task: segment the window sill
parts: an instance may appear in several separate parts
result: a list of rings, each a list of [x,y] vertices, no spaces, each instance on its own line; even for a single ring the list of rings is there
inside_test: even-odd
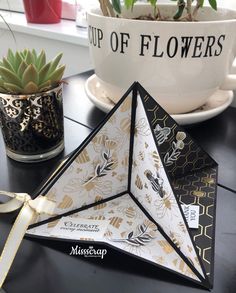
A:
[[[0,15],[2,15],[7,23],[8,23],[12,31],[46,38],[48,39],[61,41],[82,46],[88,47],[88,41],[87,30],[76,27],[75,21],[67,20],[61,20],[61,22],[57,24],[32,24],[27,23],[25,16],[23,13],[12,12],[0,10]],[[0,29],[8,29],[2,18],[0,18]]]

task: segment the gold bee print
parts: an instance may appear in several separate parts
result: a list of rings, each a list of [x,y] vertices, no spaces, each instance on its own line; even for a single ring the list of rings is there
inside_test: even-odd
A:
[[[123,158],[121,162],[122,166],[127,167],[129,164],[129,156],[127,153],[124,158]]]
[[[133,164],[133,165],[135,169],[138,165],[137,166],[137,161],[135,160],[134,159]]]
[[[165,263],[165,258],[162,256],[156,256],[155,259],[158,264],[164,265]]]
[[[77,157],[75,160],[77,162],[75,163],[82,164],[86,163],[90,161],[90,158],[87,150],[86,147]]]
[[[61,209],[66,209],[72,206],[73,202],[72,198],[70,196],[66,195],[65,195],[60,203],[59,202],[58,208]]]
[[[109,118],[109,123],[114,124],[116,123],[116,115],[115,117],[114,115]]]
[[[132,206],[125,209],[125,215],[129,218],[134,218],[136,216],[136,212],[134,208]]]
[[[104,235],[104,237],[111,238],[113,236],[113,232],[108,229],[107,230]]]
[[[105,220],[105,217],[102,215],[98,215],[100,216],[93,216],[89,217],[89,219],[98,220]]]
[[[121,104],[120,110],[121,112],[125,112],[131,109],[131,105],[132,101],[131,98],[126,98],[122,105]]]
[[[94,238],[82,237],[80,237],[80,240],[87,241],[94,241]]]
[[[152,203],[152,197],[150,195],[146,194],[145,197],[146,201],[150,204]]]
[[[140,120],[136,122],[135,129],[135,136],[139,135],[144,136],[149,136],[151,133],[150,127],[149,127],[148,123],[145,118],[141,118]]]
[[[46,195],[48,199],[53,200],[55,200],[56,196],[56,192],[57,192],[55,188],[51,188],[47,194],[48,195]]]
[[[178,224],[178,228],[179,228],[181,232],[186,233],[187,231],[187,229],[184,223],[185,222],[179,222]]]
[[[189,252],[191,253],[193,249],[191,246],[187,245]]]
[[[94,210],[99,210],[104,208],[108,205],[105,203],[99,203],[101,204],[96,204],[98,205],[94,206]],[[102,200],[103,198],[102,197],[97,195],[95,198],[95,202],[98,202]]]
[[[142,151],[140,151],[138,155],[138,159],[141,161],[144,161],[145,157],[145,153]]]
[[[138,174],[137,176],[136,174],[136,177],[135,184],[138,189],[142,190],[143,188],[143,184],[141,179]]]
[[[183,240],[182,240],[180,235],[179,234],[174,232],[170,232],[170,237],[173,242],[176,246],[176,247],[180,248],[182,246],[183,242]]]
[[[120,233],[120,235],[123,239],[126,235],[128,233],[125,231],[124,231]]]
[[[119,180],[121,182],[125,180],[127,177],[128,176],[124,174],[120,174],[122,175],[119,175],[116,177],[118,181]]]
[[[81,173],[83,170],[82,168],[77,168],[76,171],[77,174]]]
[[[57,224],[59,221],[59,219],[52,221],[47,224],[47,227],[50,228],[54,228]]]
[[[131,133],[130,132],[130,127],[131,123],[130,118],[125,118],[121,120],[120,127],[123,132],[127,134]]]
[[[175,216],[177,211],[178,211],[178,206],[176,201],[174,197],[171,194],[167,195],[165,194],[163,198],[160,199],[155,202],[155,206],[157,207],[157,216],[160,218],[162,218],[166,216],[170,217]]]
[[[157,152],[158,151],[153,151],[151,154],[153,159],[154,167],[157,169],[159,169],[161,165],[161,161],[159,156]]]
[[[165,253],[168,254],[172,253],[174,250],[174,248],[165,240],[162,240],[158,241],[158,243],[162,248]]]
[[[174,259],[173,262],[174,266],[180,270],[183,274],[189,276],[187,275],[193,276],[194,276],[194,275],[192,271],[186,264],[182,259]]]
[[[113,217],[109,219],[110,221],[110,225],[111,225],[116,228],[119,229],[121,224],[123,220],[122,218],[118,217]]]

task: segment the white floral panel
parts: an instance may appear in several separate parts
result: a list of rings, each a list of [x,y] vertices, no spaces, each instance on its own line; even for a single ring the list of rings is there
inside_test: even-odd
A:
[[[117,198],[69,216],[67,218],[81,218],[99,220],[109,220],[110,223],[105,233],[103,242],[105,242],[115,247],[147,260],[171,270],[175,271],[194,280],[199,281],[198,277],[191,270],[157,229],[156,225],[149,221],[145,215],[135,203],[128,193]],[[49,237],[52,230],[59,220],[58,220],[28,230],[28,234]],[[79,238],[75,240],[94,240],[90,238]]]
[[[130,138],[131,108],[132,98],[128,96],[105,124],[80,153],[74,161],[63,174],[55,183],[48,192],[46,196],[51,199],[56,201],[57,205],[53,215],[63,214],[68,211],[93,203],[120,193],[127,190]],[[49,217],[42,215],[37,221],[41,221]]]
[[[131,192],[160,226],[168,236],[180,250],[189,260],[202,276],[204,276],[203,272],[193,245],[181,213],[167,176],[164,169],[152,134],[150,128],[149,122],[144,109],[140,96],[138,96],[138,103],[136,112],[135,131],[133,155],[133,160],[131,186]]]

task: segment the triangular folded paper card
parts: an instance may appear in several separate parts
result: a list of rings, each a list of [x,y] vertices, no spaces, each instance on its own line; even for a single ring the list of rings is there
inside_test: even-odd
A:
[[[85,141],[53,174],[37,192],[57,202],[53,217],[44,215],[39,216],[36,223],[28,230],[28,235],[37,237],[68,238],[67,234],[56,234],[55,227],[61,218],[66,221],[70,219],[88,219],[96,221],[104,221],[108,223],[104,233],[100,239],[93,238],[78,234],[73,234],[72,238],[76,240],[99,241],[180,275],[209,288],[212,287],[213,279],[215,209],[217,176],[217,163],[194,142],[192,138],[176,123],[138,83],[134,84],[108,115],[104,121],[97,127]],[[199,224],[195,229],[189,228],[183,210],[182,204],[200,207]]]

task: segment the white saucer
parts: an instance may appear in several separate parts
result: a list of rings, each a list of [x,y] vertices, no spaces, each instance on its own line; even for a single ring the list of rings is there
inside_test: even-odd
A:
[[[228,91],[218,90],[211,96],[203,106],[199,108],[192,112],[184,114],[177,114],[171,115],[174,120],[181,125],[188,125],[198,123],[212,118],[220,114],[232,103],[233,99],[233,91]],[[110,100],[106,91],[102,87],[95,74],[94,74],[86,80],[85,87],[85,91],[87,95],[91,102],[101,110],[107,113],[113,108],[115,104]]]

